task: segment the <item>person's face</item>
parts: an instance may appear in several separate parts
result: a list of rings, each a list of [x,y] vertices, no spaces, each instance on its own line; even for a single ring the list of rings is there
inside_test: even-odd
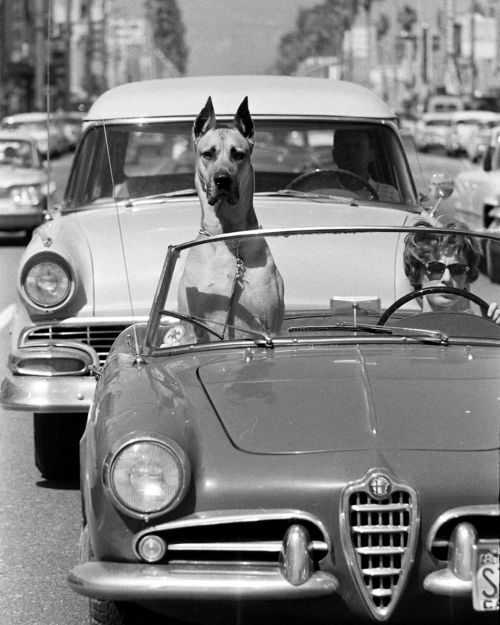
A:
[[[468,272],[458,273],[451,268],[446,267],[441,275],[440,267],[433,267],[432,264],[426,268],[422,267],[422,287],[441,286],[452,287],[467,290],[469,282]],[[435,311],[440,311],[453,310],[464,306],[465,300],[459,296],[450,294],[440,293],[426,296],[427,302],[430,308]],[[438,261],[448,266],[457,264],[467,267],[467,259],[461,254],[451,251],[444,250],[439,253],[429,261]]]
[[[365,178],[368,172],[368,168],[371,158],[371,154],[370,141],[368,135],[364,132],[354,132],[343,135],[334,141],[334,148],[333,153],[335,162],[339,168],[346,169]]]

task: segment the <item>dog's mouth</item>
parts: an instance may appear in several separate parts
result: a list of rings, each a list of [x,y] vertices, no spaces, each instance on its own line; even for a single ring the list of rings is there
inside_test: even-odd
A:
[[[230,205],[234,205],[238,202],[239,198],[239,190],[237,186],[231,186],[231,188],[221,188],[215,185],[211,188],[207,189],[207,198],[209,205],[214,206],[224,198]]]

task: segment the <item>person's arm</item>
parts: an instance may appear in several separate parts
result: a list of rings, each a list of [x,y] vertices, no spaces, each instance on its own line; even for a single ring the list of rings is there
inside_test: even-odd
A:
[[[488,309],[487,315],[491,320],[500,325],[500,309],[499,305],[495,302],[494,302],[492,303],[491,303]]]

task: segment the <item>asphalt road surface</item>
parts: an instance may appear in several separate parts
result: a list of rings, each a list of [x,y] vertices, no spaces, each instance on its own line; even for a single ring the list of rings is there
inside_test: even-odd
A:
[[[66,582],[68,570],[77,562],[80,518],[80,501],[78,485],[69,483],[52,483],[42,479],[34,465],[32,414],[28,413],[8,412],[0,409],[0,625],[88,625],[86,600],[71,591]],[[22,238],[0,236],[0,379],[3,379],[9,343],[8,321],[15,298],[15,274],[24,243]],[[451,175],[467,163],[427,155],[423,160],[422,180],[429,180],[431,170],[445,171]],[[71,160],[70,154],[50,164],[61,194]]]

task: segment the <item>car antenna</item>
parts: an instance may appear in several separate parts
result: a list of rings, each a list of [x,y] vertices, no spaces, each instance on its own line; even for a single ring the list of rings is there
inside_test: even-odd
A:
[[[135,318],[133,301],[130,283],[130,280],[124,242],[118,203],[115,190],[116,189],[115,184],[109,146],[107,130],[105,120],[102,120],[107,157],[113,192],[113,197],[119,232],[122,256],[123,260],[126,278],[128,296],[130,309],[132,317]],[[134,364],[140,364],[144,362],[143,358],[140,354],[139,344],[136,325],[132,324],[134,336],[135,357]]]
[[[50,115],[51,108],[50,95],[51,63],[51,42],[52,4],[52,0],[48,0],[47,20],[46,55],[46,60],[45,64],[46,68],[45,92],[46,100],[46,123],[47,145],[46,161],[47,183],[47,201],[45,217],[48,220],[52,219],[52,208],[50,205],[51,199],[49,189],[51,189],[51,182],[52,175],[50,150],[51,146]]]

